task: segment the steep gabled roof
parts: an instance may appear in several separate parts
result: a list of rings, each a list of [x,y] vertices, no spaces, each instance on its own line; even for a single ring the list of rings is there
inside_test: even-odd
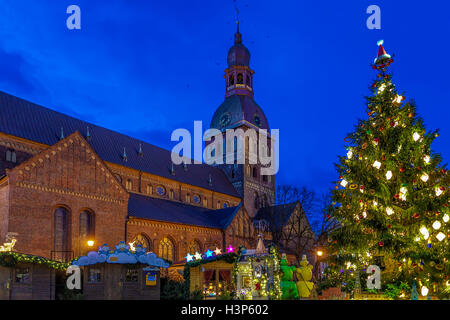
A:
[[[128,204],[128,212],[131,217],[167,222],[184,224],[212,228],[225,229],[239,210],[241,208],[241,204],[235,207],[231,207],[217,210],[212,210],[207,208],[194,206],[178,202],[131,193]]]
[[[171,152],[153,145],[128,136],[66,115],[35,104],[0,91],[0,132],[47,145],[53,145],[60,140],[62,132],[65,137],[76,131],[82,133],[92,147],[103,161],[113,163],[192,185],[233,196],[240,197],[235,189],[222,170],[218,168],[204,164],[187,165],[187,171],[182,165],[174,166],[174,175],[171,171]],[[124,147],[127,155],[127,161],[123,160]],[[143,154],[139,155],[140,144]],[[90,136],[86,138],[88,127]],[[208,181],[211,176],[211,185]]]
[[[289,220],[295,209],[299,203],[298,201],[286,204],[285,204],[266,207],[260,208],[255,216],[252,220],[265,220],[274,227],[278,228],[286,225]]]

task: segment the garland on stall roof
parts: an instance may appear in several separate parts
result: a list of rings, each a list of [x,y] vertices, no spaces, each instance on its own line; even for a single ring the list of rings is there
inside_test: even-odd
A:
[[[70,263],[65,263],[52,260],[44,258],[39,256],[24,254],[16,252],[0,252],[0,266],[7,267],[15,267],[19,263],[32,263],[36,264],[45,265],[52,269],[59,270],[65,270],[69,267]]]

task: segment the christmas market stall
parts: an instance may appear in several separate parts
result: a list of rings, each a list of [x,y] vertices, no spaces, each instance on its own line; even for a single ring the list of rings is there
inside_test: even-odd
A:
[[[131,248],[122,241],[117,245],[115,250],[111,250],[106,244],[99,248],[97,252],[93,251],[84,256],[80,257],[73,261],[73,265],[81,267],[82,273],[82,289],[84,299],[127,300],[160,300],[160,268],[169,268],[169,263],[150,252],[146,254],[146,249],[139,245]]]
[[[19,253],[12,250],[14,246],[15,239],[13,239],[10,246],[0,246],[0,300],[51,300],[55,299],[55,270],[65,270],[69,264],[50,260],[45,258],[33,255]]]
[[[193,255],[189,254],[186,257],[186,263],[184,267],[184,274],[186,290],[186,298],[189,298],[196,293],[201,293],[207,299],[215,299],[219,297],[224,298],[229,295],[235,289],[232,282],[234,265],[238,255],[234,251],[236,250],[230,245],[224,254],[222,250],[217,248],[213,251],[209,250],[203,255],[197,252]]]
[[[236,298],[244,300],[278,300],[282,298],[282,293],[280,283],[280,265],[279,252],[275,246],[271,246],[267,249],[265,248],[261,236],[256,249],[250,250],[242,249],[238,259],[235,265]]]

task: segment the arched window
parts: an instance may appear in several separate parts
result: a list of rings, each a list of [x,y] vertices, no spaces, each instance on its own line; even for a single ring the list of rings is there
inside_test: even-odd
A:
[[[201,253],[201,246],[198,241],[194,240],[189,243],[189,244],[187,253],[194,254],[197,252]]]
[[[258,174],[256,165],[255,167],[254,165],[252,172],[252,176],[255,178],[257,178]]]
[[[170,199],[174,199],[174,191],[171,189],[169,193],[169,195]]]
[[[126,182],[126,188],[127,190],[131,190],[132,188],[132,182],[129,178]]]
[[[208,200],[209,199],[205,198],[203,200],[203,205],[204,207],[208,207]]]
[[[152,189],[152,185],[147,185],[146,190],[147,194],[150,194],[148,195],[152,194],[153,190]]]
[[[254,196],[254,206],[257,210],[259,207],[259,197],[257,193],[255,191]]]
[[[237,84],[243,84],[243,77],[242,73],[239,73],[237,77]]]
[[[191,201],[191,199],[190,194],[186,194],[186,203],[190,203]]]
[[[219,200],[217,203],[217,209],[220,209],[221,208],[221,204]]]
[[[68,228],[68,214],[67,210],[63,207],[58,207],[54,212],[54,236],[53,243],[54,241],[53,247],[55,252],[54,257],[57,260],[67,261],[70,257],[68,254],[69,249]]]
[[[249,176],[251,175],[251,170],[250,165],[247,165],[246,168],[247,173],[246,171],[248,177]]]
[[[118,174],[116,174],[114,175],[117,180],[118,181],[120,182],[118,183],[122,183],[122,179],[120,175]]]
[[[250,79],[249,75],[246,75],[246,85],[250,86],[251,84],[250,83]]]
[[[82,245],[85,245],[87,241],[92,240],[94,240],[94,223],[93,214],[90,212],[85,210],[80,213],[79,222],[79,232],[80,240]]]
[[[6,153],[6,161],[16,163],[17,159],[16,158],[16,154],[15,150],[11,149],[8,149]]]
[[[156,193],[161,196],[162,196],[166,194],[166,191],[164,187],[162,186],[158,186],[156,189]]]
[[[229,86],[235,85],[234,84],[234,74],[230,74],[229,79]]]
[[[160,241],[159,246],[159,257],[172,261],[174,261],[174,246],[171,240],[167,238],[164,238]]]
[[[265,193],[262,198],[262,207],[265,207],[269,205],[267,196]]]
[[[142,234],[139,234],[135,236],[132,242],[133,242],[135,247],[138,245],[141,245],[142,247],[147,249],[147,252],[151,251],[151,244],[147,237],[146,236]]]

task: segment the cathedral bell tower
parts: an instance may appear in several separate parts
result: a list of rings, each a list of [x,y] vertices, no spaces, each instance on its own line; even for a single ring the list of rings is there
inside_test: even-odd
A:
[[[229,50],[227,60],[228,66],[225,70],[225,100],[217,109],[212,118],[210,128],[222,130],[224,137],[224,149],[225,147],[225,133],[227,129],[241,129],[245,132],[252,128],[257,134],[260,129],[266,129],[269,133],[269,125],[266,117],[260,106],[254,101],[253,82],[254,71],[250,67],[250,51],[243,45],[242,36],[239,30],[239,23],[237,23],[234,44]],[[245,156],[245,164],[239,164],[237,160],[238,148],[235,140],[234,150],[224,150],[224,154],[228,153],[227,157],[234,152],[234,159],[224,164],[216,165],[224,171],[243,199],[244,205],[250,217],[254,217],[261,207],[273,205],[275,200],[275,181],[274,176],[261,175],[261,165],[259,160],[249,161],[250,150],[254,149],[257,155],[258,145],[258,139],[252,143],[246,136],[244,144],[239,151],[243,151]],[[270,150],[270,135],[267,139],[267,146],[260,146]]]

